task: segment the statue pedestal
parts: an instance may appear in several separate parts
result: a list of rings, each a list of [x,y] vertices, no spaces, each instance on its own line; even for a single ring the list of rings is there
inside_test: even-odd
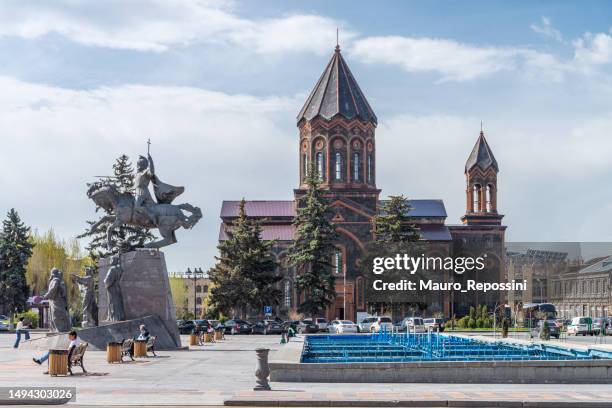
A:
[[[126,320],[132,320],[154,315],[159,316],[169,333],[176,343],[177,348],[181,346],[180,337],[176,320],[176,316],[165,261],[164,254],[158,250],[144,249],[134,251],[122,254],[121,259],[122,275],[119,283],[121,290]],[[110,266],[109,264],[110,258],[104,258],[99,260],[99,325],[108,324],[107,320],[108,305],[107,292],[104,286],[103,281]],[[157,335],[152,331],[150,335]]]

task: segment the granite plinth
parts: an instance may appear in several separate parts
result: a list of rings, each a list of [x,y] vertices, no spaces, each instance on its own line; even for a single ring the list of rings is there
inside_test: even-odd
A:
[[[176,348],[181,346],[174,305],[167,272],[164,254],[158,250],[138,249],[121,255],[122,276],[119,282],[123,299],[126,320],[140,319],[149,316],[158,316],[166,327],[167,331],[174,340]],[[100,325],[108,324],[107,320],[108,302],[106,289],[102,283],[99,287],[99,299],[98,303],[99,309]],[[99,272],[100,282],[102,282],[109,268],[109,258],[104,258],[99,261]],[[151,328],[147,327],[152,334]]]

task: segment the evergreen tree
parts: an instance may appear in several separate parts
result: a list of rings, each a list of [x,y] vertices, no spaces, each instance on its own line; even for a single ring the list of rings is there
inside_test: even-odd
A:
[[[105,222],[100,225],[96,232],[90,235],[86,233],[79,237],[90,236],[91,238],[90,244],[86,248],[94,261],[99,258],[108,256],[123,251],[130,251],[144,246],[145,243],[151,241],[154,237],[151,232],[147,229],[124,224],[119,227],[114,229],[111,236],[111,248],[106,248],[107,240],[106,231],[111,222]],[[133,194],[135,190],[134,185],[134,170],[128,156],[124,154],[118,157],[113,165],[113,176],[104,180],[104,182],[113,185],[121,192]],[[91,226],[97,221],[86,221]]]
[[[336,295],[331,260],[336,251],[335,242],[337,235],[334,225],[330,222],[329,211],[329,206],[323,196],[317,172],[311,167],[306,178],[308,189],[305,194],[300,200],[294,222],[297,230],[294,243],[291,247],[287,258],[290,265],[295,267],[297,272],[296,287],[299,293],[304,294],[304,299],[297,311],[314,317],[326,309],[333,301]]]
[[[380,213],[373,220],[374,229],[377,237],[377,241],[385,243],[392,243],[396,244],[408,242],[414,242],[420,240],[420,234],[418,229],[414,224],[410,224],[408,214],[412,209],[407,199],[402,195],[398,196],[390,196],[389,201],[384,202]]]
[[[26,279],[26,267],[28,260],[32,254],[33,245],[29,239],[30,228],[26,227],[15,210],[11,209],[8,213],[6,218],[3,222],[2,232],[0,234],[0,311],[6,314],[12,314],[15,310],[22,311],[26,308],[26,301],[29,294],[29,290]]]
[[[240,204],[238,218],[232,223],[232,227],[226,231],[228,238],[218,244],[219,256],[216,257],[217,263],[208,273],[211,283],[209,305],[212,310],[226,314],[233,312],[237,315],[243,316],[250,308],[255,310],[262,311],[264,305],[274,305],[280,303],[281,291],[274,286],[282,278],[275,273],[278,265],[273,256],[271,251],[274,241],[265,241],[261,239],[261,227],[258,221],[247,218],[244,198]]]

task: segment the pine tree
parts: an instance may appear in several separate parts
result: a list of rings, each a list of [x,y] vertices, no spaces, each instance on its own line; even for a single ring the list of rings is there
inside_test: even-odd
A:
[[[212,283],[209,298],[209,303],[212,310],[226,314],[233,312],[241,316],[250,309],[261,311],[264,305],[276,305],[280,303],[281,291],[274,286],[282,278],[275,274],[278,264],[272,255],[271,250],[275,242],[261,240],[261,227],[258,221],[248,218],[245,209],[245,199],[240,204],[238,217],[233,223],[231,228],[226,231],[228,238],[218,244],[219,256],[216,257],[217,264],[207,272]]]
[[[385,243],[392,243],[396,244],[408,242],[414,242],[420,240],[420,234],[418,229],[414,224],[410,224],[408,214],[412,209],[411,205],[403,195],[398,196],[390,196],[390,200],[383,203],[381,214],[377,215],[373,220],[373,224],[377,239],[377,241]]]
[[[304,295],[303,301],[299,306],[298,311],[314,317],[326,309],[333,301],[336,295],[331,260],[336,251],[335,242],[337,235],[334,225],[330,222],[329,211],[329,206],[323,197],[318,174],[312,167],[307,174],[306,181],[308,188],[304,196],[300,198],[296,216],[293,222],[297,229],[295,240],[289,251],[288,260],[289,264],[295,267],[297,272],[296,287],[299,293]]]
[[[97,231],[90,235],[86,233],[79,237],[91,236],[90,244],[86,248],[94,261],[99,258],[108,256],[123,251],[130,251],[144,246],[145,243],[151,241],[154,237],[151,232],[147,229],[124,224],[114,230],[111,236],[111,248],[106,248],[107,240],[106,231],[111,222],[105,222],[98,227]],[[113,177],[108,178],[103,182],[113,185],[121,192],[133,194],[135,190],[134,187],[134,170],[128,156],[124,154],[118,157],[113,165]],[[97,221],[86,221],[91,226]]]
[[[29,290],[26,279],[26,267],[28,260],[32,254],[33,244],[29,241],[30,228],[26,227],[15,210],[11,209],[3,223],[2,231],[0,234],[0,309],[3,313],[10,314],[16,310],[23,311],[26,306],[26,301],[29,294]]]

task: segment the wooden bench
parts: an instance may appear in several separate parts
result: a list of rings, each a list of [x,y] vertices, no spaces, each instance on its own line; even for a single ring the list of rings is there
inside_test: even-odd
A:
[[[147,352],[151,352],[156,358],[155,349],[156,336],[150,336],[147,342]]]
[[[128,356],[130,357],[132,361],[134,361],[133,354],[133,340],[131,339],[124,339],[122,343],[121,362],[123,362],[123,358],[124,356]]]
[[[84,369],[84,355],[86,350],[88,346],[88,342],[82,342],[75,347],[71,348],[69,352],[68,359],[68,370],[71,376],[73,375],[72,366],[80,366],[84,374],[88,372]]]

